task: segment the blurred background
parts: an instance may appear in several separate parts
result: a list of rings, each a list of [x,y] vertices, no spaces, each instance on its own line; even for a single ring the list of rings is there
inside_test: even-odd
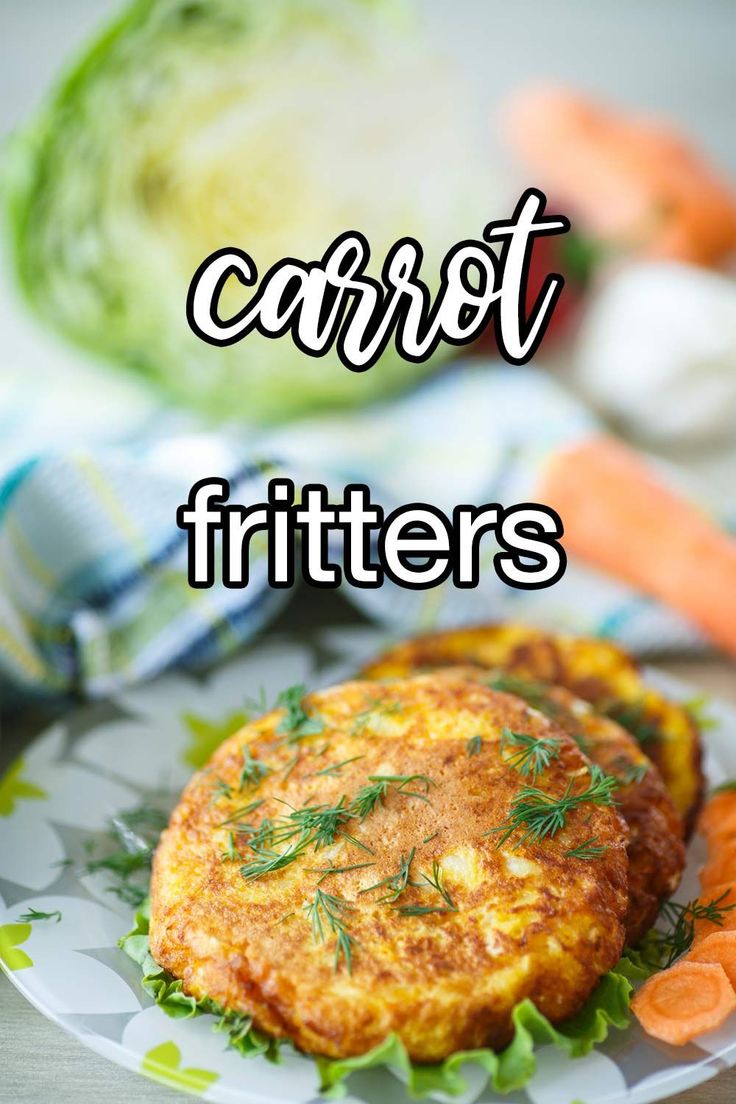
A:
[[[636,651],[736,648],[736,553],[732,488],[736,467],[736,147],[733,118],[735,10],[730,1],[622,3],[357,0],[255,3],[158,0],[125,8],[102,0],[2,5],[0,128],[6,138],[2,180],[7,214],[0,299],[0,685],[7,700],[72,692],[98,696],[179,663],[210,662],[250,637],[276,614],[283,596],[268,593],[257,563],[249,594],[213,592],[206,616],[187,592],[173,510],[201,474],[227,474],[242,501],[262,497],[264,458],[301,479],[318,476],[337,488],[350,479],[365,479],[387,506],[420,497],[448,510],[458,501],[542,499],[559,508],[568,531],[569,575],[549,593],[510,592],[489,575],[477,592],[348,594],[363,615],[399,630],[514,615],[568,629],[614,636]],[[565,241],[540,243],[532,271],[529,304],[547,271],[562,270],[567,282],[551,328],[531,366],[513,370],[499,360],[491,333],[461,358],[446,348],[429,365],[408,365],[391,351],[367,374],[348,373],[334,357],[306,358],[288,341],[254,337],[224,350],[203,345],[185,326],[183,303],[190,276],[205,254],[228,243],[251,251],[261,271],[287,253],[312,258],[347,226],[365,231],[379,260],[396,237],[412,233],[425,245],[427,282],[448,246],[508,213],[527,185],[539,185],[574,224]],[[699,576],[704,546],[713,578],[708,589]],[[733,595],[714,613],[714,592]],[[574,451],[592,438],[592,458]],[[589,474],[573,489],[569,472]],[[604,502],[602,523],[591,506]]]

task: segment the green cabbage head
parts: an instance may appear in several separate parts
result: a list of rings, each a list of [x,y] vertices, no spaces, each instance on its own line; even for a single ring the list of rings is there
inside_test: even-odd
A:
[[[400,388],[428,369],[402,361],[392,347],[370,371],[357,375],[342,366],[333,352],[317,360],[298,351],[289,336],[274,341],[255,334],[227,348],[210,347],[189,330],[185,316],[186,291],[196,267],[213,250],[234,244],[251,254],[261,275],[282,256],[316,259],[340,231],[360,229],[372,245],[374,272],[393,240],[410,233],[425,247],[424,273],[429,282],[447,248],[462,237],[477,236],[491,215],[481,158],[464,120],[454,82],[430,52],[401,0],[138,0],[91,45],[61,81],[30,125],[11,142],[7,166],[11,232],[16,269],[25,294],[45,320],[86,347],[159,382],[173,397],[217,418],[232,416],[273,420],[315,408],[362,403]],[[222,314],[234,312],[249,294],[238,284],[225,288]]]

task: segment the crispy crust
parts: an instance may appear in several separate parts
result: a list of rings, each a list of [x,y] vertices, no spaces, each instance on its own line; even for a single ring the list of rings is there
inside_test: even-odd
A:
[[[684,823],[687,838],[692,831],[703,798],[704,780],[701,765],[701,741],[698,726],[688,710],[664,697],[645,683],[637,665],[623,650],[606,640],[548,633],[522,624],[484,625],[426,635],[397,645],[366,667],[363,673],[370,678],[400,677],[412,670],[468,663],[488,668],[506,670],[527,678],[564,687],[602,711],[618,704],[632,708],[653,733],[643,749],[657,767]],[[616,716],[625,727],[629,726],[624,710]]]
[[[507,819],[511,800],[526,780],[504,762],[499,745],[502,727],[557,738],[561,754],[536,781],[546,792],[559,795],[573,776],[583,789],[589,779],[586,758],[561,728],[517,699],[449,672],[382,684],[355,681],[308,697],[307,708],[323,720],[324,731],[299,740],[300,758],[286,779],[284,769],[295,752],[276,731],[283,715],[280,710],[250,724],[224,742],[207,765],[188,785],[156,852],[152,884],[150,940],[153,958],[183,981],[186,991],[252,1015],[258,1027],[276,1036],[286,1036],[304,1051],[336,1057],[364,1053],[395,1030],[414,1059],[431,1063],[461,1048],[506,1044],[511,1034],[510,1010],[527,996],[556,1024],[575,1013],[622,951],[627,897],[626,827],[615,809],[587,803],[569,814],[565,828],[553,838],[513,850],[513,838],[500,848],[490,830]],[[252,796],[265,801],[249,818],[255,824],[294,808],[352,798],[370,775],[426,775],[433,780],[428,802],[390,788],[384,802],[362,820],[351,820],[348,830],[371,854],[344,838],[316,852],[311,847],[293,864],[253,881],[244,880],[237,861],[222,861],[228,830],[217,825]],[[395,872],[412,847],[411,882],[419,882],[437,860],[457,911],[405,916],[384,899],[386,888],[362,892]],[[352,974],[334,966],[334,934],[315,942],[304,907],[313,899],[320,869],[371,861],[374,866],[326,876],[321,888],[349,902],[346,925],[354,943]],[[222,799],[212,791],[218,779],[236,788],[245,746],[274,770],[252,790]],[[400,905],[443,905],[436,890],[408,885],[396,903]],[[565,854],[594,835],[607,850],[591,862]],[[314,772],[358,755],[333,775]],[[469,756],[467,740],[481,735],[480,752]],[[246,859],[249,853],[245,834],[235,841]],[[409,789],[424,792],[421,781]]]
[[[626,945],[635,946],[656,921],[662,902],[676,892],[687,860],[683,837],[683,824],[658,772],[632,736],[617,723],[596,713],[593,707],[562,687],[547,686],[540,701],[535,691],[534,699],[540,709],[573,737],[587,756],[607,773],[619,778],[622,784],[616,795],[617,804],[628,830],[629,886],[629,906],[626,917]],[[443,668],[473,680],[488,681],[488,672],[480,667]],[[645,771],[642,777],[630,773],[637,769]],[[519,680],[518,692],[524,689],[523,680]]]

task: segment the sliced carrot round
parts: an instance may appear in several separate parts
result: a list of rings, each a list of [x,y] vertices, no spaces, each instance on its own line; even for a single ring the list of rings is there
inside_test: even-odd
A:
[[[707,1032],[720,1026],[736,1007],[736,994],[723,967],[719,964],[694,961],[685,959],[649,979],[632,1000],[632,1010],[646,1032],[656,1038],[674,1045],[682,1045]]]
[[[736,845],[725,845],[713,848],[707,862],[703,867],[700,873],[701,886],[712,894],[712,887],[725,883],[730,884],[736,883]]]
[[[736,989],[736,930],[721,930],[709,935],[692,948],[687,957],[687,961],[719,964],[725,972],[732,986]]]
[[[725,791],[710,798],[705,805],[698,820],[698,829],[709,843],[736,833],[736,791]]]
[[[715,932],[736,930],[736,888],[733,883],[721,883],[708,886],[707,891],[701,891],[699,903],[705,905],[711,902],[717,902],[720,910],[729,909],[732,911],[722,911],[721,923],[717,924],[710,920],[703,918],[694,920],[694,943],[697,944]]]

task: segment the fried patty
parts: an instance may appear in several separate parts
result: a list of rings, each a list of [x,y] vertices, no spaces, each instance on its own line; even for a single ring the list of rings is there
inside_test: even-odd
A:
[[[614,806],[582,799],[568,807],[561,830],[523,843],[524,822],[504,838],[519,791],[533,782],[545,802],[582,794],[595,783],[595,773],[574,740],[563,729],[519,699],[449,672],[385,682],[355,681],[309,696],[300,710],[273,711],[229,737],[187,787],[155,854],[152,882],[150,940],[154,959],[183,982],[185,991],[252,1016],[257,1027],[275,1037],[288,1037],[303,1051],[334,1057],[362,1054],[396,1031],[415,1061],[434,1062],[461,1048],[504,1045],[512,1035],[511,1011],[526,996],[555,1024],[578,1012],[600,977],[615,964],[624,945],[627,884],[626,826]],[[501,740],[511,730],[557,750],[536,778],[523,775]]]
[[[610,641],[549,633],[515,623],[471,627],[426,635],[395,646],[363,670],[367,678],[399,677],[413,670],[466,663],[506,671],[534,681],[565,687],[631,732],[658,769],[690,835],[703,796],[700,731],[690,711],[666,698],[646,684],[635,661]]]
[[[686,860],[683,823],[657,770],[631,735],[616,722],[595,712],[592,706],[562,687],[542,685],[514,676],[489,672],[479,667],[454,667],[442,669],[517,695],[560,725],[574,738],[583,752],[607,774],[615,776],[619,781],[615,800],[628,829],[629,887],[629,906],[626,917],[626,945],[635,946],[655,922],[663,901],[673,895],[679,885]]]

